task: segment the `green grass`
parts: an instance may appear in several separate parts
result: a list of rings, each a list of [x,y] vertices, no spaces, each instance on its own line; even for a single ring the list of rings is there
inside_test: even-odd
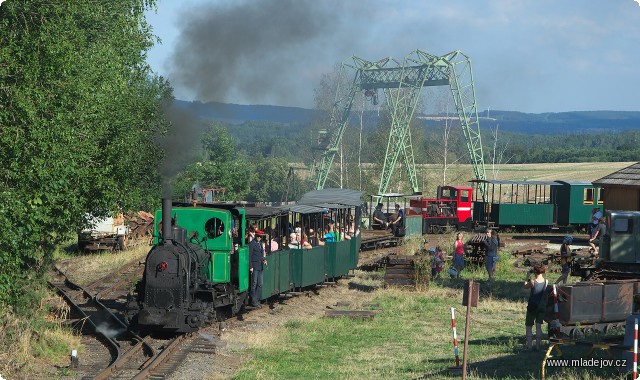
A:
[[[244,379],[378,379],[455,378],[447,369],[455,364],[451,331],[450,308],[456,307],[458,336],[461,354],[465,324],[465,309],[461,305],[463,284],[468,277],[481,281],[483,290],[478,307],[471,310],[469,349],[470,379],[539,379],[544,352],[524,351],[524,321],[527,291],[522,289],[524,270],[514,268],[508,247],[502,251],[495,282],[487,293],[486,272],[481,268],[463,270],[461,279],[442,278],[433,280],[426,291],[414,292],[395,289],[378,289],[372,301],[379,304],[380,311],[373,320],[329,319],[325,318],[289,321],[273,334],[277,337],[249,352],[250,361],[233,378]],[[617,372],[610,370],[589,371],[582,369],[564,370],[553,368],[547,370],[547,379],[615,379]],[[565,359],[587,357],[586,349],[572,346],[562,347]],[[593,357],[606,358],[604,351],[596,351]],[[559,275],[552,273],[550,281]]]

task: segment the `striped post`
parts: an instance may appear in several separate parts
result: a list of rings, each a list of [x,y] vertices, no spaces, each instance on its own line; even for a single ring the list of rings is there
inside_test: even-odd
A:
[[[557,338],[560,335],[559,332],[560,327],[558,303],[557,290],[555,283],[553,286],[554,303],[555,323],[555,328],[557,329],[556,334]]]
[[[453,336],[454,350],[456,365],[458,367],[460,366],[459,361],[459,353],[457,336],[456,329],[455,312],[455,308],[451,307],[451,314],[452,328]]]
[[[633,380],[637,379],[637,374],[638,354],[638,320],[636,317],[634,327],[634,352],[633,373]]]

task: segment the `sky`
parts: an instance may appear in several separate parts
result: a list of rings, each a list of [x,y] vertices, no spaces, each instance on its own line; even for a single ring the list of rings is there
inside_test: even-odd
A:
[[[147,58],[153,70],[171,81],[178,99],[245,104],[260,104],[314,108],[314,92],[319,86],[323,75],[330,75],[341,62],[356,56],[372,62],[391,56],[399,61],[417,49],[439,56],[458,50],[471,58],[478,110],[500,110],[532,113],[605,110],[640,111],[640,3],[635,0],[271,0],[159,0],[157,10],[147,12],[147,20],[162,42],[151,49]]]

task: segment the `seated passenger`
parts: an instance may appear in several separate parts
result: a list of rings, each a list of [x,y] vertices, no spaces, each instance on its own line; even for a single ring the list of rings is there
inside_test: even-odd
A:
[[[278,240],[279,242],[279,237],[277,236],[272,236],[271,240],[270,241],[270,252],[274,252],[278,250],[279,250],[279,245]]]
[[[404,221],[404,209],[401,209],[399,204],[395,203],[395,213],[392,217],[392,221],[389,224],[393,234],[397,236],[398,228],[403,227]]]
[[[378,203],[375,210],[373,214],[372,223],[372,229],[383,230],[387,228],[389,224],[388,219],[382,211],[383,204],[382,203]]]
[[[288,248],[293,249],[299,249],[301,248],[301,244],[298,240],[296,234],[297,233],[292,233],[289,235],[289,239]]]
[[[299,239],[301,246],[304,249],[311,249],[312,247],[312,245],[308,242],[306,234],[303,234]]]
[[[325,245],[325,243],[331,243],[336,241],[334,233],[330,231],[330,227],[328,225],[324,227],[324,236],[325,237],[321,238],[320,245]]]
[[[308,239],[309,244],[313,246],[317,246],[318,244],[318,240],[315,232],[313,228],[309,228],[308,232],[309,240]]]

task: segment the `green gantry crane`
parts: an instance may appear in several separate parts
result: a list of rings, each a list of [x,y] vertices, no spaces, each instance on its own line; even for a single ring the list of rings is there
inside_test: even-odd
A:
[[[411,139],[410,124],[423,87],[449,85],[455,102],[458,117],[469,151],[475,177],[479,179],[486,179],[471,63],[470,58],[458,50],[441,56],[436,56],[420,50],[411,53],[400,63],[390,58],[372,62],[354,56],[341,64],[334,104],[330,117],[328,142],[322,149],[322,157],[317,168],[316,189],[322,189],[330,171],[333,160],[337,152],[345,129],[349,121],[349,117],[355,94],[364,90],[365,96],[376,96],[378,89],[383,89],[391,117],[391,126],[379,188],[379,194],[386,193],[394,169],[401,153],[407,170],[410,184],[414,192],[419,191]],[[342,85],[344,76],[349,71],[355,71],[353,82],[349,86]],[[483,199],[486,192],[481,188]]]

